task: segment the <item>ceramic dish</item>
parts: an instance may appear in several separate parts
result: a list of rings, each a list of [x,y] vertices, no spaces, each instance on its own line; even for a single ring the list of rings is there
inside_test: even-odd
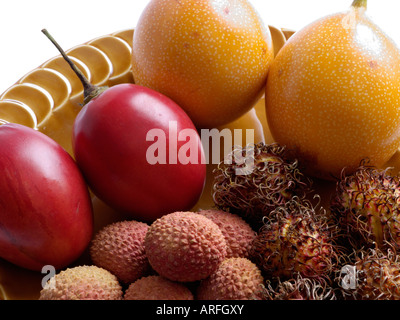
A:
[[[51,137],[72,154],[71,138],[72,124],[75,117],[80,110],[83,97],[83,91],[81,83],[61,56],[56,56],[24,76],[0,96],[0,123],[13,122],[19,123],[36,129]],[[67,53],[93,84],[113,86],[120,83],[133,82],[130,63],[131,59],[131,49],[134,30],[132,29],[106,35],[70,49]],[[38,299],[44,274],[23,269],[0,259],[0,300]],[[273,142],[266,120],[263,97],[254,108],[237,120],[223,127],[231,129],[254,129],[256,142],[263,141],[267,143]],[[121,220],[122,216],[107,206],[93,195],[93,203],[95,218],[95,232],[108,223]],[[294,32],[290,30],[280,29],[270,26],[276,54]],[[202,197],[193,210],[210,208],[213,204],[211,196],[211,179],[207,179],[207,183]],[[323,193],[329,194],[332,184],[327,182],[319,182],[318,188],[324,198]],[[90,264],[87,251],[74,265]],[[212,174],[213,165],[208,165],[208,177]]]

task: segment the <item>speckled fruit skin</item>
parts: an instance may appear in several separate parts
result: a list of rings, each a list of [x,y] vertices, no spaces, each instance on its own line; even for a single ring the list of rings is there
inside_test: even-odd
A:
[[[189,115],[197,127],[211,128],[231,122],[250,110],[261,95],[266,79],[269,67],[274,55],[271,34],[265,26],[255,10],[247,0],[230,1],[204,0],[200,1],[188,0],[152,0],[142,13],[134,32],[132,68],[135,82],[152,88],[168,96],[180,105]]]
[[[349,10],[322,18],[299,31],[289,40],[279,53],[271,66],[266,88],[266,109],[269,127],[275,140],[281,144],[295,150],[298,158],[308,169],[308,174],[328,179],[339,177],[342,169],[347,166],[347,172],[359,166],[362,159],[368,158],[371,164],[380,167],[393,155],[399,146],[400,137],[400,53],[394,43],[368,18],[364,7],[352,7]]]
[[[172,281],[187,282],[197,281],[208,277],[226,257],[226,241],[219,227],[211,220],[203,216],[193,212],[174,212],[158,219],[151,224],[145,238],[145,250],[151,266],[158,274]]]

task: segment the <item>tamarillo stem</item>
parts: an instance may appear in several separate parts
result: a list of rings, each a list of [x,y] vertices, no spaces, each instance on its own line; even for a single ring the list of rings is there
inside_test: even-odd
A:
[[[54,45],[58,50],[64,59],[69,65],[74,72],[80,80],[83,86],[84,90],[84,106],[93,99],[99,95],[109,87],[99,87],[92,84],[89,81],[79,69],[68,56],[62,48],[46,29],[42,29],[42,31],[46,36]]]

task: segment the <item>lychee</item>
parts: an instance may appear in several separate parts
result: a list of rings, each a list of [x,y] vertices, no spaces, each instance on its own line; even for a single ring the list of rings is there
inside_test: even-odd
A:
[[[230,258],[223,261],[213,273],[206,279],[200,282],[197,292],[197,299],[202,300],[261,300],[263,297],[263,293],[264,279],[259,268],[252,262],[246,258]]]
[[[123,293],[122,288],[116,276],[104,269],[96,266],[88,266],[84,265],[65,269],[51,278],[40,292],[39,300],[121,300],[123,297]]]
[[[114,274],[122,282],[128,284],[144,276],[150,269],[149,263],[145,253],[144,240],[149,226],[147,224],[133,220],[131,221],[126,220],[113,223],[106,226],[95,235],[90,246],[90,255],[94,264],[107,270]]]
[[[214,222],[202,215],[192,212],[175,212],[163,216],[155,221],[151,224],[145,238],[145,251],[151,265],[158,274],[167,278],[173,281],[190,282],[200,280],[209,276],[226,257],[227,247],[225,239],[220,229]]]
[[[247,258],[249,255],[249,251],[251,247],[252,242],[256,236],[256,233],[251,227],[248,223],[239,216],[235,214],[219,210],[210,209],[208,210],[202,210],[198,213],[208,218],[217,224],[221,230],[225,238],[227,246],[227,253],[226,258],[236,257],[240,257]]]
[[[125,292],[124,299],[127,300],[194,300],[192,292],[182,283],[172,281],[160,276],[156,275],[149,276],[143,277],[130,284]]]

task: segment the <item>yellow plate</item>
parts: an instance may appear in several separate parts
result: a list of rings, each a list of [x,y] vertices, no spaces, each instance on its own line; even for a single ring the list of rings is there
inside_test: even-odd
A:
[[[72,155],[71,137],[73,120],[81,108],[80,104],[83,99],[83,91],[81,83],[61,56],[56,56],[23,77],[0,96],[0,123],[15,122],[34,128],[48,135],[60,144]],[[67,53],[93,84],[112,86],[121,83],[133,82],[133,77],[131,71],[131,49],[134,29],[130,29],[100,37],[68,50]],[[44,274],[23,269],[0,259],[0,299],[38,299]],[[273,142],[266,120],[264,108],[264,100],[262,97],[255,107],[239,119],[224,127],[231,129],[254,129],[256,142],[263,141],[267,143]],[[110,223],[124,218],[93,195],[93,202],[95,218],[95,231]],[[270,26],[276,54],[294,32],[286,29],[280,29]],[[207,183],[202,197],[193,210],[210,208],[213,204],[211,194],[211,182],[210,175],[213,169],[213,165],[209,165]],[[87,252],[73,265],[90,264]],[[328,187],[318,190],[326,190],[328,195],[332,184],[321,182]]]

